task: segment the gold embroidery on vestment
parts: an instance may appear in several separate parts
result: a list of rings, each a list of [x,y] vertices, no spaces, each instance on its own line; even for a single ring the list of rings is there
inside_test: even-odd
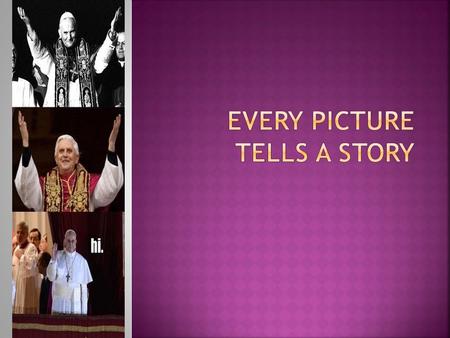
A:
[[[59,175],[59,173],[56,166],[46,175],[44,187],[45,199],[45,210],[51,212],[57,212],[67,210],[67,209],[74,212],[85,212],[89,211],[89,187],[90,175],[81,164],[77,164],[74,174],[76,175],[74,187],[72,188],[70,182],[72,175],[66,180],[62,179]],[[62,188],[61,181],[66,183],[69,196],[64,206],[63,205],[63,193],[64,189]]]

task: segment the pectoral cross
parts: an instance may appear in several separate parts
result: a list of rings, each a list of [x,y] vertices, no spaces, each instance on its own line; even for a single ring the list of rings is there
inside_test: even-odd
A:
[[[70,68],[69,70],[70,76],[70,80],[71,82],[75,82],[78,77],[78,73],[76,69],[77,68]]]
[[[67,284],[69,282],[70,276],[68,272],[66,276]]]

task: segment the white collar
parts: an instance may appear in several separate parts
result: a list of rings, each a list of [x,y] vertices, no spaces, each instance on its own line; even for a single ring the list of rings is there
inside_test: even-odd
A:
[[[118,61],[122,68],[124,67],[125,63],[125,61],[122,61],[118,60]]]
[[[76,254],[76,251],[75,251],[71,253],[67,251],[64,249],[64,253],[71,258],[74,258]]]

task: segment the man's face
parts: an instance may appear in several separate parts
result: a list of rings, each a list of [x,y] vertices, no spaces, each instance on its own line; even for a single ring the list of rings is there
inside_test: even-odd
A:
[[[122,33],[118,33],[118,35],[116,47],[116,54],[117,58],[121,61],[124,61],[125,59],[125,33],[121,32]]]
[[[15,69],[17,57],[15,48],[13,45],[12,50],[12,70],[14,71]]]
[[[35,245],[38,250],[39,250],[40,239],[39,238],[39,233],[36,231],[31,231],[29,235],[29,241]]]
[[[75,153],[75,149],[74,149],[72,141],[66,139],[62,139],[64,140],[59,141],[55,157],[55,161],[58,167],[60,174],[69,174],[74,171],[75,167],[79,160],[79,155]]]
[[[19,244],[23,244],[27,239],[28,235],[28,229],[27,231],[25,227],[19,226],[16,231],[16,235],[17,241]]]
[[[64,243],[64,247],[67,252],[71,253],[75,251],[76,249],[76,242],[77,244],[76,235],[74,234],[69,234],[65,236]]]
[[[65,47],[69,48],[73,46],[75,44],[76,40],[76,29],[74,20],[72,18],[68,18],[61,21],[59,28],[59,35],[62,40]]]

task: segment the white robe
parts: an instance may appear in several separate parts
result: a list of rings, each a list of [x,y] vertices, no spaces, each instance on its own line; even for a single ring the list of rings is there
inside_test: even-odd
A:
[[[85,258],[76,252],[70,253],[63,250],[57,252],[56,261],[53,257],[47,268],[47,276],[52,283],[52,313],[71,314],[87,314],[88,306],[88,293],[87,284],[93,281],[88,264]],[[69,280],[66,279],[69,275]]]
[[[55,61],[47,48],[43,46],[36,34],[33,40],[27,33],[27,41],[33,58],[33,62],[40,67],[42,73],[49,77],[48,84],[43,106],[46,107],[55,107]],[[81,107],[80,86],[78,77],[75,81],[69,81],[69,107]],[[99,64],[107,63],[106,59],[110,53],[108,51],[110,50],[112,43],[107,37],[98,52],[96,58]]]
[[[15,248],[12,258],[12,266],[13,280],[15,287],[15,291],[13,305],[13,313],[20,314],[37,314],[39,311],[39,299],[41,278],[37,268],[38,252],[34,244],[29,243],[26,248],[21,249],[19,245]],[[19,258],[14,254],[20,250],[23,250],[23,255]]]
[[[38,106],[35,99],[34,92],[32,85],[28,81],[24,79],[19,77],[17,81],[12,81],[12,107],[36,107]]]
[[[92,211],[97,208],[106,206],[113,202],[116,196],[122,187],[124,181],[122,164],[118,156],[118,165],[116,166],[111,163],[106,159],[103,170],[92,194],[90,194],[89,206],[89,210]],[[38,172],[32,157],[27,167],[23,167],[21,158],[15,180],[15,186],[20,197],[25,206],[36,211],[45,211],[44,206],[43,195]]]
[[[108,65],[113,54],[115,50],[115,40],[110,40],[108,36],[107,36],[104,41],[102,45],[97,52],[94,64],[94,69],[97,74],[99,74],[103,72],[103,71]]]

